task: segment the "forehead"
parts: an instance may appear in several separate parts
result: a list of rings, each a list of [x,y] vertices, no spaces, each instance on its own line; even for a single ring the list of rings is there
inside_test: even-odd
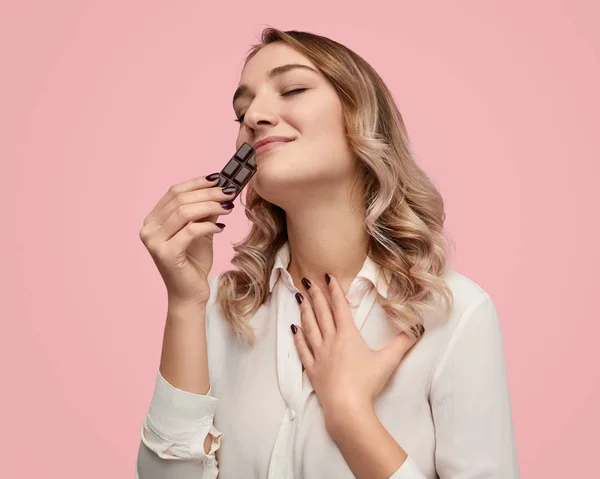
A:
[[[265,79],[268,71],[278,66],[291,63],[297,63],[310,66],[316,70],[318,70],[316,66],[305,56],[293,48],[281,42],[276,42],[262,47],[248,62],[244,67],[240,79],[240,84],[246,84]]]

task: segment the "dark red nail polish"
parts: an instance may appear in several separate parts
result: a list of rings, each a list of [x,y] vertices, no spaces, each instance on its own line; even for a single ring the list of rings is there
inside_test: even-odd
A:
[[[302,278],[301,283],[302,281],[302,283],[306,289],[309,289],[311,285],[311,282],[306,278]]]
[[[213,181],[219,178],[220,174],[217,172],[218,173],[213,173],[205,177],[209,181]]]
[[[328,273],[325,273],[325,279],[327,284],[330,284],[330,281],[331,279]]]
[[[425,329],[423,325],[419,324],[415,326],[414,326],[411,328],[418,340],[424,333]]]
[[[238,189],[234,186],[229,186],[227,187],[222,189],[222,192],[225,194],[232,194],[236,192],[237,190]]]
[[[297,301],[299,304],[302,303],[303,299],[303,297],[299,292],[295,294],[295,297]]]
[[[292,333],[295,334],[297,333],[297,326],[293,324],[291,326]]]

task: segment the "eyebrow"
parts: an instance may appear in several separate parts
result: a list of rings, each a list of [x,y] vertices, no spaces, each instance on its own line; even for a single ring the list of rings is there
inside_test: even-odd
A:
[[[311,71],[317,74],[319,73],[316,70],[306,65],[294,63],[295,64],[287,64],[276,67],[271,70],[267,73],[267,78],[270,79],[283,74],[289,71],[296,69],[303,69]],[[246,85],[242,85],[234,92],[232,103],[234,103],[241,96],[249,94],[250,88]]]

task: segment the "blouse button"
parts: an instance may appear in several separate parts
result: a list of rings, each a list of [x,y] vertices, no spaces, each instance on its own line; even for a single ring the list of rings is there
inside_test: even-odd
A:
[[[211,421],[210,417],[208,416],[204,416],[202,420],[203,424],[206,426],[210,425]]]
[[[296,413],[294,409],[290,409],[288,413],[290,421],[294,421],[295,417],[296,417]]]

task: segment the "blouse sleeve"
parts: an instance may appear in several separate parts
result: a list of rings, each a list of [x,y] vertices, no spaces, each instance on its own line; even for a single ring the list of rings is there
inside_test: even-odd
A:
[[[427,479],[425,475],[421,471],[415,461],[409,456],[408,456],[404,462],[400,467],[389,479]]]
[[[433,377],[430,399],[436,434],[435,464],[440,479],[472,479],[484,477],[491,479],[519,479],[519,471],[508,388],[501,330],[496,310],[489,295],[485,291],[465,312],[448,344],[447,348]]]
[[[211,395],[212,386],[206,394],[198,394],[182,390],[171,385],[158,370],[155,388],[148,412],[142,424],[140,433],[141,439],[139,446],[136,468],[136,479],[212,479],[217,478],[219,471],[216,453],[220,446],[222,434],[214,425],[215,413],[219,400]],[[207,345],[209,356],[211,352],[211,323],[209,315],[216,296],[219,273],[209,281],[211,294],[207,307]],[[207,454],[204,448],[205,438],[211,435],[211,445]],[[209,358],[209,368],[212,384],[214,379]]]
[[[159,370],[154,392],[148,413],[141,426],[141,440],[138,453],[136,475],[137,479],[215,479],[218,474],[218,465],[215,454],[220,445],[222,433],[215,428],[213,421],[218,400],[210,395],[210,388],[206,395],[187,392],[174,387],[163,378]],[[204,441],[209,433],[213,438],[208,454],[204,448]]]

